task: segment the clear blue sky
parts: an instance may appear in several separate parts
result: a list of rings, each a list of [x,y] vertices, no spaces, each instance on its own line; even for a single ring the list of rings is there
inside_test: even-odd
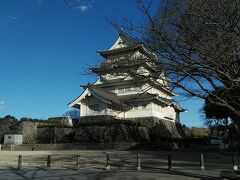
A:
[[[103,58],[97,55],[96,50],[104,50],[108,48],[115,39],[118,33],[115,30],[106,20],[106,16],[116,22],[123,23],[122,17],[126,17],[131,21],[141,21],[142,17],[137,8],[134,0],[95,0],[91,1],[87,0],[69,0],[72,9],[68,8],[63,0],[1,0],[0,3],[0,117],[10,114],[18,118],[24,117],[41,118],[47,118],[50,116],[62,115],[68,108],[67,104],[81,93],[80,83],[93,82],[97,78],[93,76],[82,76],[82,68],[90,65],[94,65]],[[182,122],[190,126],[201,126],[203,122],[200,117],[199,109],[203,104],[197,100],[180,102],[183,107],[188,109],[188,113],[183,113],[182,117]]]

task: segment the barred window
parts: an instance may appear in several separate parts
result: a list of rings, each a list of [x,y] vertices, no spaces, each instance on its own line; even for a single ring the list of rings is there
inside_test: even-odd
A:
[[[137,110],[138,109],[138,105],[134,105],[134,109]]]
[[[142,104],[142,109],[146,109],[147,108],[147,104]]]

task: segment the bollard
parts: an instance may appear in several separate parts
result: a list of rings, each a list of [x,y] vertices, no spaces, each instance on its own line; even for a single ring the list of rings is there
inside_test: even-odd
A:
[[[110,168],[110,157],[108,153],[106,153],[106,168],[104,169],[109,170],[110,170],[111,166]]]
[[[79,169],[80,169],[80,155],[77,155],[77,157],[76,162],[77,160],[76,164],[76,168]]]
[[[14,145],[10,145],[10,150],[13,151],[14,149]]]
[[[171,154],[168,154],[168,170],[171,171],[172,169],[172,158]]]
[[[203,153],[201,153],[200,158],[200,168],[203,172],[205,169],[204,162],[204,158]]]
[[[50,170],[51,164],[51,155],[48,155],[47,158],[47,170]]]
[[[141,170],[141,158],[140,154],[137,154],[137,170]]]
[[[22,155],[19,155],[18,158],[18,166],[17,170],[23,169],[22,168]]]
[[[233,168],[234,170],[238,170],[238,167],[236,163],[236,153],[233,153],[232,158],[232,162]]]

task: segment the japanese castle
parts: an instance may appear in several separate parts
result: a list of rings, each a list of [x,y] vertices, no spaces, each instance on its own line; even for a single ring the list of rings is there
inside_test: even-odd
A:
[[[122,32],[120,32],[116,40],[108,50],[104,51],[98,51],[98,54],[104,58],[105,60],[100,63],[98,67],[94,67],[90,68],[91,72],[97,74],[99,78],[92,84],[88,83],[80,86],[85,89],[82,94],[73,101],[69,103],[69,106],[80,109],[80,118],[96,119],[98,117],[111,117],[115,119],[130,120],[149,120],[153,119],[159,121],[179,123],[180,119],[179,113],[185,111],[176,101],[171,98],[176,95],[172,92],[171,92],[168,86],[167,79],[161,69],[159,61],[155,53],[145,47],[143,43],[130,38]]]

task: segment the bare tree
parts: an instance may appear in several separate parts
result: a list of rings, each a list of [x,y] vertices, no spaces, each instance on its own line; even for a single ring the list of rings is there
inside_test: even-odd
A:
[[[166,84],[166,88],[172,87],[175,91],[188,97],[197,97],[206,100],[214,106],[226,108],[232,120],[238,125],[240,125],[240,44],[239,32],[240,24],[240,0],[171,0],[165,0],[159,1],[157,10],[152,6],[156,6],[156,1],[146,0],[136,0],[137,4],[145,19],[145,24],[134,24],[127,22],[125,29],[128,29],[131,34],[137,34],[138,39],[142,41],[151,49],[155,52],[160,60],[158,64],[160,74],[164,73],[169,78]],[[66,0],[65,2],[69,7],[69,2]],[[141,76],[141,73],[136,76]]]
[[[213,105],[227,109],[231,118],[236,124],[240,125],[240,58],[239,54],[240,42],[240,36],[239,32],[240,24],[240,0],[180,0],[168,0],[162,1],[156,13],[152,7],[152,2],[141,0],[137,0],[138,6],[145,18],[145,24],[138,25],[127,22],[125,28],[132,34],[137,34],[137,37],[147,45],[151,49],[155,52],[160,60],[159,71],[162,71],[169,79],[167,86],[171,86],[175,91],[188,97],[197,97],[208,101]]]
[[[80,115],[80,111],[77,109],[74,109],[67,111],[62,115],[70,117],[72,119],[79,119]]]

